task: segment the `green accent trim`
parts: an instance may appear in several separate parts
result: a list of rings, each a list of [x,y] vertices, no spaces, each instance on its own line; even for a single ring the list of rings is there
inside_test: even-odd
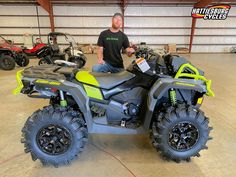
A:
[[[48,84],[49,81],[45,80],[44,80],[39,79],[35,81],[36,83],[47,84]]]
[[[66,107],[67,105],[67,101],[66,100],[62,100],[61,99],[60,104],[62,107]]]
[[[177,79],[181,77],[193,78],[193,79],[197,80],[201,80],[205,82],[206,86],[207,93],[205,94],[208,96],[212,96],[214,97],[215,95],[211,88],[211,84],[212,82],[211,80],[207,80],[204,76],[200,75],[198,70],[194,66],[189,63],[188,63],[181,65],[181,66],[176,74],[174,78]],[[183,73],[183,72],[185,68],[188,68],[192,70],[195,74]]]
[[[182,82],[175,82],[175,85],[179,85],[186,86],[195,87],[195,84],[186,83]]]
[[[16,80],[18,84],[17,88],[12,91],[12,92],[14,95],[19,94],[24,86],[21,79],[22,77],[22,72],[25,70],[21,70],[17,72],[16,75]]]
[[[84,84],[83,86],[84,86],[86,92],[89,97],[101,100],[103,100],[103,97],[101,92],[99,88],[97,88],[87,85]]]
[[[52,81],[45,80],[39,79],[35,81],[36,83],[45,84],[53,85],[57,85],[57,86],[61,84],[60,82]]]
[[[93,85],[99,87],[99,84],[95,77],[92,75],[87,71],[81,71],[77,72],[77,73],[75,77],[77,80],[77,81],[88,84]]]
[[[170,100],[173,106],[176,105],[177,101],[176,96],[176,91],[172,89],[172,90],[169,91],[170,96]]]

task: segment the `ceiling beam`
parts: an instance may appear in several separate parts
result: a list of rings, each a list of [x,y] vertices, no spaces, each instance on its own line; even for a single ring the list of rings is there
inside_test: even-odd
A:
[[[195,9],[196,8],[205,7],[209,5],[209,4],[213,2],[213,0],[199,0],[198,2],[194,4]]]
[[[124,20],[125,12],[125,10],[128,0],[121,0],[120,2],[120,6],[122,14],[122,30],[124,33],[124,27],[125,29],[124,25],[125,23],[124,22],[125,18]]]
[[[53,32],[55,31],[54,18],[53,11],[53,7],[51,1],[52,0],[37,0],[37,3],[44,9],[49,13],[50,23],[51,31]]]

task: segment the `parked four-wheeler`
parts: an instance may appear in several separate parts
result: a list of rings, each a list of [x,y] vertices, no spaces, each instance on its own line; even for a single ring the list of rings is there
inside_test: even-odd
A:
[[[82,51],[78,50],[77,49],[77,45],[74,39],[70,34],[57,32],[52,32],[48,34],[48,45],[41,48],[37,53],[37,57],[40,58],[39,65],[44,64],[54,64],[56,59],[57,60],[65,60],[71,62],[76,63],[78,68],[80,68],[84,66],[87,60],[86,56],[84,55]]]
[[[47,45],[48,44],[43,43],[40,37],[36,37],[35,35],[30,36],[32,37],[32,41],[33,47],[31,48],[22,47],[23,52],[28,56],[32,56],[31,57],[33,56],[36,57],[39,50],[43,47]]]
[[[7,40],[0,35],[0,67],[5,70],[11,70],[15,68],[15,63],[20,66],[23,67],[27,66],[29,64],[29,60],[23,53],[21,47],[18,47],[14,45],[12,41],[8,40]]]
[[[13,70],[15,67],[15,62],[14,58],[10,55],[8,54],[13,52],[8,49],[0,48],[0,68],[4,69],[5,70]]]
[[[35,160],[39,159],[43,164],[51,164],[55,166],[66,164],[73,160],[83,149],[88,138],[88,133],[117,134],[135,134],[151,132],[151,139],[154,146],[166,159],[177,161],[189,161],[192,156],[199,156],[200,151],[207,148],[206,143],[210,139],[209,134],[212,128],[208,126],[209,120],[200,109],[204,95],[210,96],[214,96],[211,86],[211,80],[206,79],[203,72],[195,67],[184,58],[168,55],[162,57],[150,50],[139,48],[135,54],[137,59],[125,70],[119,73],[98,73],[90,72],[68,67],[63,67],[54,65],[42,66],[36,66],[25,69],[17,73],[19,87],[14,90],[15,94],[20,92],[27,95],[32,98],[43,98],[49,99],[49,105],[40,110],[35,111],[27,120],[22,130],[22,143],[24,143],[25,151],[31,153],[32,159]]]

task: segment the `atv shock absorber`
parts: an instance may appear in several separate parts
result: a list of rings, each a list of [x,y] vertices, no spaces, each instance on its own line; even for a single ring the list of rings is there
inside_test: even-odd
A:
[[[170,99],[172,106],[175,106],[177,102],[176,96],[176,92],[172,87],[172,90],[171,88],[169,92],[170,98]]]
[[[67,105],[67,101],[65,100],[63,91],[60,90],[59,92],[60,94],[60,104],[62,107],[66,107]]]

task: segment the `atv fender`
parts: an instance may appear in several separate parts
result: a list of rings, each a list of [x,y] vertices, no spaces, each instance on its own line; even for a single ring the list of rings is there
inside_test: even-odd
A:
[[[15,54],[10,50],[5,48],[1,48],[0,51],[0,56],[5,54],[13,56]]]
[[[193,90],[202,93],[206,93],[206,86],[205,86],[203,81],[190,79],[181,79],[165,78],[161,78],[157,80],[152,87],[148,95],[147,102],[147,110],[145,115],[144,128],[147,131],[149,129],[153,114],[155,107],[157,103],[171,88],[178,89]]]
[[[33,82],[35,86],[41,86],[49,88],[54,88],[66,92],[71,95],[79,107],[84,116],[87,126],[88,130],[91,130],[93,122],[92,121],[92,117],[91,112],[89,106],[89,100],[86,94],[83,89],[80,85],[65,81],[63,82],[57,82],[53,81],[51,82],[47,80],[37,80]]]
[[[153,97],[158,100],[170,89],[172,88],[175,89],[181,89],[190,90],[194,90],[201,93],[204,92],[204,89],[199,85],[191,83],[185,82],[179,82],[176,81],[171,83],[166,82],[168,83],[163,83],[157,88],[153,94]]]

